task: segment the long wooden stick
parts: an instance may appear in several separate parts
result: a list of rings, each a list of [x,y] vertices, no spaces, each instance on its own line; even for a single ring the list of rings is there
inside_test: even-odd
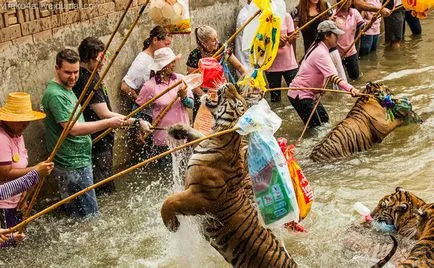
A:
[[[334,8],[340,4],[345,2],[349,0],[342,0],[338,2],[331,6],[327,9],[320,13],[302,26],[298,28],[287,37],[290,39],[294,37],[294,36],[307,27],[312,23]]]
[[[150,100],[136,109],[126,116],[126,118],[130,118],[140,112],[145,108],[151,104],[170,90],[178,86],[183,82],[180,80]],[[255,14],[250,17],[244,24],[237,29],[235,33],[231,35],[227,41],[225,43],[227,44],[233,41],[238,34],[259,14],[262,12],[259,9]],[[102,133],[97,137],[93,140],[93,144],[94,144],[99,141],[105,136],[113,130],[112,128],[108,128],[107,130]],[[223,51],[225,46],[222,46],[216,51],[212,57],[215,58],[219,57],[219,56]],[[191,73],[191,74],[196,73],[200,70],[197,69],[196,70]]]
[[[56,144],[47,160],[48,162],[52,162],[55,156],[61,145],[68,135],[69,132],[75,123],[74,116],[79,117],[81,113],[76,114],[77,110],[85,96],[96,74],[102,59],[99,59],[97,63],[92,72],[77,102],[74,107],[64,128],[56,143]],[[29,216],[41,190],[45,180],[45,177],[42,177],[38,183],[33,193],[31,201],[23,216],[26,218]],[[130,0],[128,3],[126,8],[118,22],[108,41],[105,46],[103,52],[104,56],[111,43],[113,39],[125,17],[127,12],[133,1],[134,0]],[[27,202],[28,196],[22,198],[23,202]]]
[[[340,90],[331,89],[321,88],[305,88],[287,87],[282,87],[278,88],[271,88],[267,89],[267,93],[269,91],[275,91],[294,90],[299,90],[318,91],[329,92],[345,94],[351,94],[351,92]],[[359,96],[375,97],[375,96],[371,94],[361,93],[356,94]]]
[[[156,130],[157,127],[159,123],[164,117],[168,112],[176,101],[177,101],[178,97],[177,95],[163,110],[162,110],[155,120],[153,120],[152,125],[152,129]],[[142,138],[143,138],[144,141],[151,133],[147,132],[149,133],[144,134]]]
[[[320,102],[322,95],[320,95],[316,102],[316,103],[308,119],[302,132],[300,136],[297,140],[296,142],[299,143],[302,139],[307,129],[312,118],[315,113],[318,106]],[[324,84],[323,88],[326,88],[330,80],[329,77]]]
[[[28,224],[32,221],[50,212],[62,205],[92,190],[118,178],[131,172],[139,168],[144,166],[149,163],[172,153],[183,149],[189,146],[197,144],[204,140],[213,138],[221,136],[226,134],[231,133],[239,129],[237,126],[233,128],[214,133],[174,148],[163,153],[146,160],[118,173],[107,178],[80,191],[56,203],[33,215],[24,220],[20,223],[13,227],[3,231],[0,231],[0,234],[5,234],[12,233],[22,228]]]
[[[357,36],[347,50],[342,54],[342,58],[345,58],[345,56],[351,49],[361,37],[372,25],[377,19],[381,12],[387,5],[391,0],[386,0],[386,1],[381,7],[373,16],[371,19],[363,28],[358,34]]]

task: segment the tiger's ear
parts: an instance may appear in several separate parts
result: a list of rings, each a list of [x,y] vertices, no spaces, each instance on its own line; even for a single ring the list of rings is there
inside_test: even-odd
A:
[[[397,191],[395,192],[403,192],[407,191],[403,188],[398,186],[398,188],[397,186],[395,190]]]

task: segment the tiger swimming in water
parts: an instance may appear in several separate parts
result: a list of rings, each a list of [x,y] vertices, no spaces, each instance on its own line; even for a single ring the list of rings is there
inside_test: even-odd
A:
[[[265,228],[259,217],[253,196],[251,181],[243,168],[244,160],[244,153],[242,149],[242,138],[236,131],[224,135],[203,141],[197,145],[189,161],[185,177],[185,191],[170,195],[162,204],[161,213],[164,223],[170,231],[176,231],[180,225],[176,215],[210,215],[202,224],[205,237],[216,250],[230,263],[235,267],[297,267],[297,265],[286,250],[284,246],[269,229]],[[206,96],[203,100],[206,106],[211,112],[214,118],[213,131],[219,131],[234,127],[237,121],[246,110],[246,102],[237,91],[233,84],[225,84],[217,89],[217,100],[212,100]],[[202,136],[189,127],[177,125],[169,129],[169,134],[178,139],[192,140]]]
[[[415,245],[411,250],[410,253],[406,259],[397,265],[398,268],[429,268],[434,267],[434,203],[427,204],[423,204],[420,208],[413,212],[416,218],[417,227],[417,233],[416,235],[418,239]],[[375,267],[381,267],[390,259],[394,252],[397,247],[397,243],[394,243],[394,246],[389,254],[381,261]]]
[[[379,143],[391,132],[397,127],[408,121],[421,121],[413,111],[401,115],[404,117],[395,117],[393,121],[388,118],[386,111],[375,97],[362,96],[357,101],[344,120],[334,127],[332,131],[315,146],[310,156],[311,159],[316,162],[329,162],[336,159],[349,156],[356,152],[360,152],[370,149],[374,143]],[[364,93],[370,94],[389,93],[389,91],[384,85],[369,82],[366,86]]]

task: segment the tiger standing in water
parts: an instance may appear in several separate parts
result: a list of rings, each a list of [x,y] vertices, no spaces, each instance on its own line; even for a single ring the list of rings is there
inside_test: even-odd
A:
[[[202,224],[205,237],[218,252],[230,263],[235,267],[298,267],[281,243],[269,229],[265,228],[259,217],[251,191],[252,187],[251,182],[244,170],[243,162],[242,138],[238,133],[233,132],[217,137],[203,141],[195,148],[192,156],[189,161],[185,177],[185,191],[170,195],[165,201],[161,209],[161,213],[164,223],[169,230],[175,232],[180,225],[176,215],[210,215]],[[233,84],[224,84],[217,90],[217,100],[210,100],[206,94],[202,100],[213,115],[214,119],[213,131],[217,132],[234,127],[236,123],[246,109],[246,103]],[[178,139],[192,140],[201,136],[198,132],[187,126],[176,125],[170,129],[169,134]]]

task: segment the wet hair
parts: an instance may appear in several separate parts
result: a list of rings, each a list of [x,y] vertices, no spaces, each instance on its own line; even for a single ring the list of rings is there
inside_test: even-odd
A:
[[[95,37],[86,37],[80,44],[78,48],[81,63],[82,62],[87,62],[91,60],[92,59],[96,59],[99,53],[103,52],[105,46],[103,42],[99,39]]]
[[[207,52],[208,52],[205,47],[204,44],[216,30],[213,28],[207,25],[201,25],[195,29],[195,36],[197,45],[202,49]]]
[[[166,29],[161,26],[157,25],[151,30],[148,38],[144,40],[143,46],[143,50],[147,49],[152,43],[153,38],[157,38],[159,40],[165,40],[165,39],[169,33]]]
[[[56,54],[56,66],[60,68],[62,65],[63,61],[65,61],[71,64],[75,64],[75,63],[79,62],[80,59],[78,53],[75,51],[71,49],[64,49]]]

